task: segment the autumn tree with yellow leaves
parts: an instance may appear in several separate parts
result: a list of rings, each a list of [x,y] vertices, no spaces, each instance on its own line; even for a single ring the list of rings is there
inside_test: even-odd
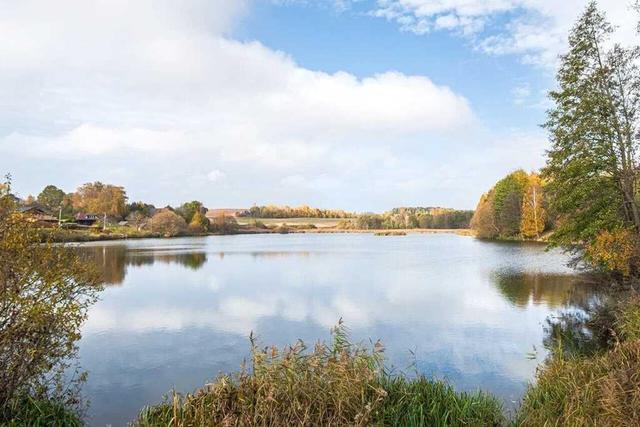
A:
[[[542,181],[538,174],[532,172],[528,177],[528,183],[522,201],[521,215],[520,232],[523,237],[528,239],[539,238],[545,228],[546,216],[545,204]]]
[[[121,218],[125,216],[126,210],[126,202],[127,198],[126,193],[123,187],[94,182],[82,185],[72,196],[72,201],[74,210],[98,214],[105,214],[111,217]]]

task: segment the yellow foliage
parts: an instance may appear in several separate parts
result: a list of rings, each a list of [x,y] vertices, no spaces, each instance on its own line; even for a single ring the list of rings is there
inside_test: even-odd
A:
[[[98,214],[105,213],[109,216],[117,217],[121,217],[125,214],[127,196],[123,187],[103,184],[99,182],[87,183],[82,186],[73,194],[72,199],[73,207],[77,210]]]
[[[638,260],[638,238],[636,234],[630,230],[621,228],[611,231],[604,231],[600,232],[596,239],[587,246],[586,253],[587,259],[596,265],[603,267],[609,271],[619,273],[626,277],[630,276],[636,265]]]
[[[493,238],[497,236],[499,231],[495,223],[493,205],[493,194],[491,192],[482,196],[477,206],[471,222],[471,227],[479,238]]]
[[[520,230],[523,237],[528,238],[532,238],[539,237],[545,228],[546,214],[544,207],[544,197],[541,182],[539,175],[533,173],[528,176],[528,181],[523,198],[522,205]]]

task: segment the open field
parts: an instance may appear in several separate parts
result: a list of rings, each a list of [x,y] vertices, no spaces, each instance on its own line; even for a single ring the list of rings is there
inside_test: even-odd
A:
[[[235,217],[239,225],[248,225],[256,222],[260,222],[270,227],[276,227],[285,224],[294,226],[299,225],[306,225],[311,224],[318,228],[329,228],[336,227],[342,219],[338,218],[263,218],[241,217]]]

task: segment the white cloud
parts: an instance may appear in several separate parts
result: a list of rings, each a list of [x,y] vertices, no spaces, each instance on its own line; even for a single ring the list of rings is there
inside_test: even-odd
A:
[[[522,55],[524,62],[550,66],[554,66],[558,55],[565,49],[568,31],[587,4],[586,0],[378,0],[377,5],[372,14],[398,23],[402,30],[422,34],[440,30],[453,31],[469,38],[475,47],[487,53],[496,55],[513,54]],[[625,42],[635,39],[635,25],[639,16],[630,10],[631,0],[600,0],[599,5],[607,14],[610,20],[619,26],[618,40]]]
[[[73,1],[53,4],[39,1],[5,2],[0,19],[0,168],[14,170],[16,162],[1,159],[18,159],[25,172],[15,174],[18,185],[35,159],[44,158],[61,162],[80,159],[84,161],[66,169],[72,183],[101,178],[110,171],[127,165],[123,183],[133,192],[148,193],[150,175],[163,194],[175,193],[182,183],[195,175],[207,178],[213,163],[227,174],[246,176],[258,173],[262,178],[257,185],[271,184],[272,190],[287,176],[306,175],[311,188],[335,188],[335,180],[344,180],[357,170],[368,171],[380,164],[380,152],[392,159],[397,146],[405,144],[433,144],[457,137],[460,128],[471,129],[478,125],[468,100],[446,86],[438,85],[425,76],[411,76],[392,71],[361,78],[345,72],[327,73],[303,68],[283,52],[274,51],[257,42],[238,42],[226,35],[243,12],[244,2],[222,0],[156,3],[149,0],[131,4],[127,2]],[[218,196],[204,178],[193,196],[211,200]],[[34,190],[60,177],[43,177]],[[251,179],[247,178],[241,189],[249,188]],[[386,171],[392,163],[383,161]]]

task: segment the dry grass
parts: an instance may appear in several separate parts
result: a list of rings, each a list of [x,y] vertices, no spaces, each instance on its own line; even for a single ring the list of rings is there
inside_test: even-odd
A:
[[[614,325],[621,340],[610,350],[591,357],[577,356],[566,356],[559,350],[539,372],[537,384],[530,387],[525,396],[518,416],[517,423],[524,426],[558,426],[562,425],[579,426],[640,426],[640,303],[636,300],[622,303]]]
[[[332,345],[318,344],[309,352],[301,342],[282,351],[275,348],[258,349],[252,341],[252,373],[244,369],[236,376],[223,376],[195,393],[182,396],[174,393],[165,403],[144,409],[134,425],[139,426],[313,426],[423,425],[466,425],[493,426],[503,422],[501,405],[494,399],[482,394],[470,396],[456,393],[446,384],[421,378],[412,381],[397,377],[391,378],[383,373],[381,344],[377,344],[370,350],[349,344],[343,329],[340,325],[334,332]]]

